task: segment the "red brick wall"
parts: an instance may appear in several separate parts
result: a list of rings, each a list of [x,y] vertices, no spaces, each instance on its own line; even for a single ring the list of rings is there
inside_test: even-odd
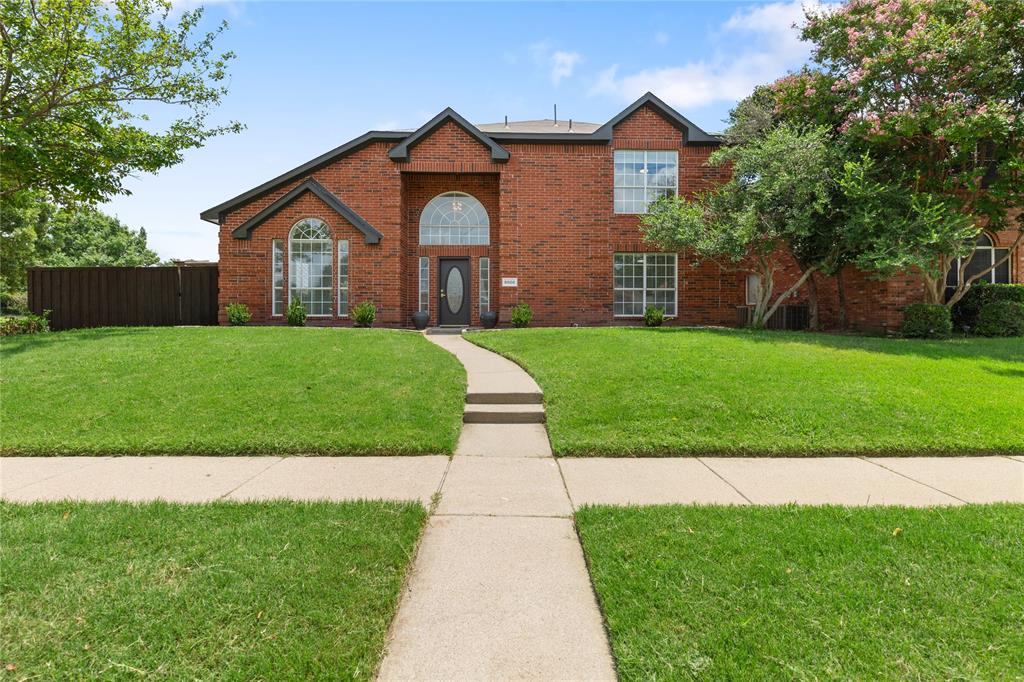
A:
[[[271,318],[271,244],[274,239],[287,240],[289,230],[297,221],[307,217],[321,218],[330,227],[333,239],[348,238],[350,251],[350,306],[365,300],[371,301],[378,307],[378,321],[384,325],[402,325],[401,306],[403,283],[401,275],[401,174],[387,155],[390,144],[374,143],[312,174],[313,178],[359,214],[384,235],[379,244],[364,244],[364,235],[313,195],[307,192],[252,231],[249,240],[234,239],[231,231],[300,183],[300,179],[259,198],[226,215],[220,228],[219,263],[219,298],[221,323],[227,322],[224,308],[228,303],[240,302],[250,306],[254,323],[280,323],[284,318]],[[329,319],[311,318],[309,324],[351,324],[348,319],[335,316]],[[337,255],[335,246],[334,260],[335,294],[337,287]],[[287,283],[287,254],[285,261]]]
[[[380,244],[364,244],[363,235],[309,192],[254,230],[249,240],[234,239],[230,231],[298,184],[302,178],[256,199],[225,216],[220,229],[220,308],[233,301],[248,304],[257,323],[282,322],[271,316],[271,240],[286,240],[290,227],[301,218],[319,217],[331,228],[333,239],[349,239],[350,306],[368,299],[377,305],[379,325],[407,327],[418,304],[418,257],[431,257],[430,298],[431,325],[437,322],[437,263],[441,256],[470,256],[472,324],[479,324],[479,257],[491,258],[491,306],[507,324],[513,304],[527,301],[534,309],[536,325],[633,323],[612,317],[612,260],[615,252],[647,252],[658,250],[642,241],[637,215],[615,215],[613,203],[614,149],[676,150],[679,154],[679,192],[687,196],[727,177],[727,169],[711,169],[705,164],[713,146],[686,146],[683,134],[651,107],[643,107],[615,127],[612,144],[506,143],[511,156],[507,163],[492,162],[489,149],[450,121],[411,148],[409,161],[395,163],[386,154],[395,143],[376,142],[311,174],[318,181],[384,234]],[[686,254],[678,255],[678,317],[669,324],[735,325],[738,307],[745,304],[746,272],[695,262]],[[491,224],[491,246],[420,247],[418,236],[419,215],[430,198],[447,191],[467,192],[485,204]],[[921,299],[921,283],[911,274],[880,282],[850,267],[844,273],[850,326],[867,330],[891,330],[899,327],[902,306]],[[838,309],[835,279],[816,275],[824,327],[838,324]],[[786,258],[774,282],[777,292],[789,287],[800,273],[792,259]],[[1019,249],[1012,270],[1014,281],[1024,281],[1024,249]],[[1007,246],[1015,234],[1009,231],[997,235],[998,245]],[[518,277],[518,287],[501,288],[501,277]],[[349,320],[337,316],[311,324],[350,324]],[[806,286],[791,301],[806,301]]]

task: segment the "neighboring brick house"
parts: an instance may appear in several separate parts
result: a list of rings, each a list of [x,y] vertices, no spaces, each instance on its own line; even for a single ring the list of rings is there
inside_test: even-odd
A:
[[[684,254],[662,253],[642,240],[638,218],[652,198],[669,192],[688,195],[725,179],[724,170],[709,168],[705,161],[720,142],[649,93],[603,124],[548,120],[474,125],[449,108],[415,131],[372,131],[200,215],[220,226],[219,273],[221,323],[228,302],[248,304],[256,323],[281,323],[289,297],[298,297],[309,311],[311,324],[350,324],[349,307],[371,300],[378,308],[377,324],[409,327],[415,310],[429,310],[430,324],[478,325],[481,310],[494,310],[505,323],[514,304],[529,302],[537,325],[636,323],[647,305],[664,306],[671,324],[736,325],[737,309],[747,304],[748,275],[709,263],[696,264]],[[913,277],[878,282],[851,270],[845,280],[851,324],[863,328],[890,328],[899,323],[899,307],[921,296]],[[835,280],[818,278],[824,325],[836,320]],[[1019,278],[1024,266],[1019,253],[999,278]],[[790,285],[794,267],[780,273],[776,286]]]

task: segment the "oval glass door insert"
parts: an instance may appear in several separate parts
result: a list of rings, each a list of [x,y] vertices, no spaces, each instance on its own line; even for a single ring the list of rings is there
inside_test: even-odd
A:
[[[454,267],[449,270],[446,283],[446,294],[447,306],[452,314],[457,314],[461,309],[463,303],[464,293],[464,284],[461,272],[458,267]]]

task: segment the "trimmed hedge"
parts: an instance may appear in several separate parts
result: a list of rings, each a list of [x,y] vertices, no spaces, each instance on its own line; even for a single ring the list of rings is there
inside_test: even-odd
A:
[[[901,329],[903,336],[914,338],[940,338],[948,336],[952,330],[950,311],[945,305],[920,303],[905,306],[903,324]]]
[[[987,303],[982,308],[977,319],[977,323],[973,329],[974,333],[981,336],[1024,336],[1024,303],[1013,301],[1001,300]]]
[[[958,330],[973,331],[978,322],[978,318],[983,307],[987,304],[999,301],[1006,301],[1024,303],[1024,284],[991,284],[982,282],[973,284],[963,297],[952,308],[952,319],[954,327]]]

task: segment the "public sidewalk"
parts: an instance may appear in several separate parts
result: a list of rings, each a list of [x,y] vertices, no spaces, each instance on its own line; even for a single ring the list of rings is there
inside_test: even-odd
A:
[[[480,504],[499,504],[517,514],[526,514],[532,505],[542,505],[542,514],[569,517],[576,508],[588,504],[815,504],[924,506],[967,503],[1024,502],[1024,457],[784,458],[568,458],[538,462],[508,462],[515,457],[545,459],[537,452],[547,443],[542,424],[507,425],[466,424],[451,468],[452,484],[440,487],[450,460],[444,456],[414,457],[10,457],[0,458],[0,498],[24,502],[66,499],[197,502],[278,498],[343,500],[360,499],[417,500],[428,506],[435,492],[443,491],[439,512],[453,514],[476,513],[470,499],[481,499]]]

